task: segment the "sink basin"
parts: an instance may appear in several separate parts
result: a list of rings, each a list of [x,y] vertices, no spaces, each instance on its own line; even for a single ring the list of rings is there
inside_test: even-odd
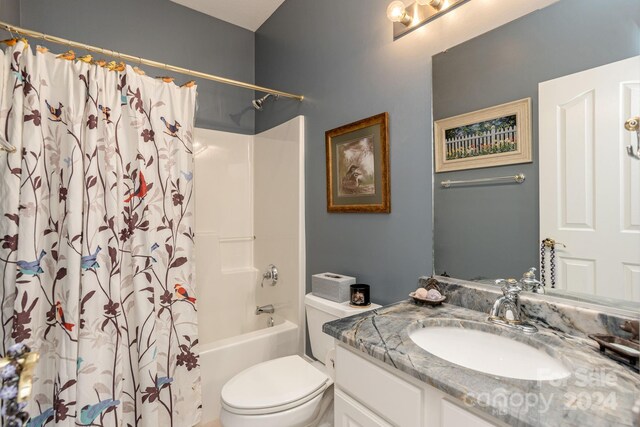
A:
[[[431,354],[455,364],[471,369],[489,374],[516,379],[543,381],[556,380],[568,377],[570,373],[564,365],[545,352],[528,345],[503,336],[475,329],[469,329],[458,327],[436,326],[429,326],[412,332],[408,335],[414,343]]]

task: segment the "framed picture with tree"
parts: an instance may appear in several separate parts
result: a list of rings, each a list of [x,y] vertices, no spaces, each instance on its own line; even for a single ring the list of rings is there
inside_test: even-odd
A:
[[[327,204],[327,212],[390,213],[390,201],[388,112],[377,115],[330,130],[326,132]]]

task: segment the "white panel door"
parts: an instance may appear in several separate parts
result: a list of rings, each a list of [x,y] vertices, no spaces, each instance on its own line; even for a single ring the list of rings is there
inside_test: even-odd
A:
[[[623,124],[630,117],[640,115],[640,56],[544,82],[539,85],[540,215],[540,239],[551,238],[566,244],[566,248],[556,245],[556,288],[640,302],[640,160],[630,157],[625,150],[628,145],[636,146],[636,135],[624,129]],[[547,254],[547,286],[549,286],[549,255]]]

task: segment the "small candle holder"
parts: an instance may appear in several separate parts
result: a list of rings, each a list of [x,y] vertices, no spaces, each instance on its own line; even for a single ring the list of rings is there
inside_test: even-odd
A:
[[[350,286],[350,305],[356,307],[366,307],[371,304],[370,299],[370,286],[367,284],[354,284]]]

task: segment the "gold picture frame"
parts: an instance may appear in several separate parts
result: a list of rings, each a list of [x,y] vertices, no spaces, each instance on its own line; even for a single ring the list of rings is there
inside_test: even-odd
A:
[[[435,173],[532,162],[531,131],[531,97],[452,117],[436,121],[434,127]]]
[[[386,112],[330,130],[325,133],[326,145],[327,212],[355,213],[390,213],[390,191],[388,114]]]

